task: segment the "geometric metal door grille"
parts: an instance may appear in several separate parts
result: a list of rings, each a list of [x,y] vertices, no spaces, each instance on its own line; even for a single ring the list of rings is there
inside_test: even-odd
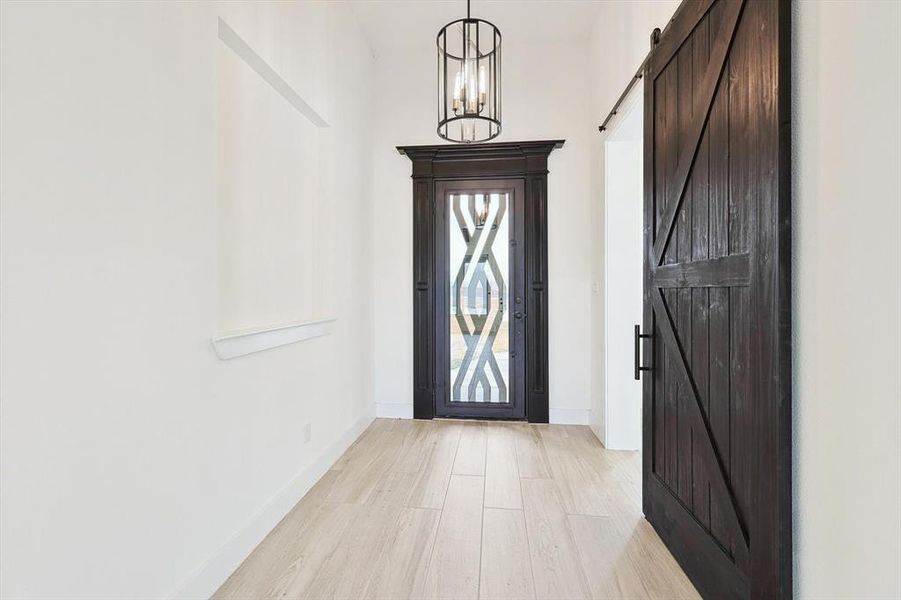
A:
[[[508,264],[499,265],[495,252],[495,243],[499,232],[509,232],[506,220],[508,197],[507,193],[477,194],[451,194],[449,200],[465,249],[450,287],[450,309],[464,347],[451,350],[452,402],[471,402],[508,403],[508,384],[509,363],[507,347],[509,330],[506,314],[507,286],[504,275]],[[507,234],[501,236],[499,243],[503,249],[503,263],[507,263],[505,250],[508,243]]]

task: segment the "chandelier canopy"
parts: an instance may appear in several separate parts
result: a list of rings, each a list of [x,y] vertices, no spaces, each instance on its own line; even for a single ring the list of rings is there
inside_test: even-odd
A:
[[[467,143],[488,141],[498,136],[501,131],[501,34],[495,25],[482,19],[471,18],[469,0],[467,0],[467,17],[448,24],[439,31],[437,38],[438,60],[439,113],[438,136],[449,141]]]

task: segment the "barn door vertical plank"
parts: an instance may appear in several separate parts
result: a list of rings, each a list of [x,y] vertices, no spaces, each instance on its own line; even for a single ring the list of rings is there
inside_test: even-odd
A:
[[[678,453],[677,491],[680,498],[687,506],[692,507],[691,481],[692,475],[692,431],[689,414],[690,407],[689,402],[695,401],[692,393],[683,380],[679,379],[676,384]],[[696,34],[688,38],[676,57],[677,85],[679,92],[677,107],[679,140],[688,137],[693,118],[693,44]],[[692,191],[691,180],[695,174],[689,173],[689,181],[684,189],[681,208],[677,214],[674,247],[676,262],[684,264],[691,261],[692,249]],[[675,328],[683,346],[687,359],[691,357],[692,338],[691,317],[691,288],[679,288],[672,291],[674,302]],[[675,197],[671,197],[670,202],[676,201]]]
[[[729,354],[729,294],[727,288],[710,288],[709,293],[709,362],[708,366],[709,390],[708,416],[717,446],[722,449],[724,463],[730,476],[731,457],[728,365],[724,364],[722,357]],[[708,125],[708,137],[710,146],[718,150],[711,153],[709,159],[710,194],[709,211],[709,258],[728,256],[729,252],[728,221],[728,188],[729,156],[728,151],[729,96],[730,82],[728,77],[724,77],[714,100]],[[729,536],[723,510],[715,497],[710,497],[710,529],[715,538],[727,548],[731,548],[732,541]],[[714,37],[719,34],[723,11],[723,3],[717,3],[712,7],[710,15],[710,35]]]
[[[730,184],[729,207],[729,255],[748,252],[751,223],[757,202],[757,126],[750,102],[750,94],[754,84],[750,60],[753,53],[748,27],[754,23],[754,11],[758,2],[751,2],[746,8],[745,18],[740,22],[730,57],[728,73],[731,84],[728,97],[730,114],[729,125]],[[732,452],[730,474],[741,517],[746,520],[748,515],[753,447],[753,409],[749,391],[749,297],[747,288],[729,288],[731,317],[730,346],[730,423]]]
[[[691,260],[703,260],[709,258],[709,154],[711,130],[709,121],[697,155],[692,177],[692,249]],[[691,362],[699,392],[708,418],[710,414],[710,399],[708,366],[709,356],[709,288],[696,288],[690,290],[692,331],[691,336],[692,357]],[[710,528],[710,498],[709,481],[700,456],[696,434],[692,431],[692,467],[691,478],[692,506],[694,514],[705,527]],[[709,59],[709,44],[711,14],[701,20],[695,33],[692,57],[693,65],[693,94],[698,92],[700,76],[706,69]]]
[[[653,96],[652,104],[654,112],[650,119],[654,121],[653,146],[647,150],[651,155],[654,185],[650,192],[653,199],[654,223],[651,227],[652,233],[650,247],[646,247],[646,262],[651,260],[653,241],[659,233],[659,226],[665,205],[665,194],[666,162],[662,152],[657,151],[666,147],[667,134],[666,125],[666,78],[658,77],[653,80],[652,92]],[[666,368],[665,351],[661,344],[655,343],[653,347],[653,364],[656,370],[653,379],[654,445],[654,472],[666,481],[666,446]],[[659,340],[659,333],[655,325],[654,338]],[[650,293],[650,280],[644,294]],[[645,266],[648,275],[650,265]],[[645,301],[650,307],[650,300]]]
[[[665,165],[664,214],[678,201],[675,190],[676,184],[675,172],[679,158],[678,152],[679,146],[679,104],[678,73],[677,66],[674,62],[669,64],[662,75],[666,84],[665,116],[665,125],[666,131],[663,161]],[[664,394],[666,461],[665,480],[671,489],[678,490],[678,463],[679,457],[678,434],[678,378],[671,375],[676,371],[675,358],[670,349],[665,349],[665,365]],[[677,308],[677,299],[674,290],[667,290],[663,296],[668,307],[674,312]],[[677,261],[677,241],[669,250],[663,260],[664,264],[671,264]],[[666,231],[660,231],[657,236],[665,235]]]

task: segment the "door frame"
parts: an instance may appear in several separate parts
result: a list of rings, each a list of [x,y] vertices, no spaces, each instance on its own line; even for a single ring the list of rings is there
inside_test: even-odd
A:
[[[449,373],[444,372],[444,360],[437,348],[444,338],[440,334],[446,326],[445,319],[438,319],[439,296],[446,288],[440,284],[438,260],[443,255],[446,238],[443,229],[439,232],[438,208],[444,204],[437,197],[437,183],[442,181],[519,179],[524,181],[523,211],[525,226],[525,350],[524,354],[525,416],[529,422],[548,423],[548,365],[547,162],[552,151],[563,146],[564,140],[451,145],[399,146],[397,151],[411,160],[413,187],[413,358],[414,419],[435,419],[439,395],[447,392]]]

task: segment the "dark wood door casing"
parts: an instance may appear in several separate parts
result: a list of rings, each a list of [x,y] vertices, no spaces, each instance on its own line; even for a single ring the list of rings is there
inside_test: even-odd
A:
[[[436,195],[436,184],[441,181],[475,179],[522,179],[524,188],[525,254],[525,409],[528,422],[548,423],[548,327],[547,198],[548,156],[556,148],[562,147],[564,140],[543,141],[455,145],[405,146],[396,149],[409,157],[412,163],[413,195],[413,276],[414,357],[413,361],[414,419],[430,419],[435,417],[436,398],[447,392],[447,376],[437,346],[444,341],[445,324],[436,318],[439,295],[437,260],[444,253],[445,235],[437,230],[436,211],[439,201]]]
[[[643,510],[703,596],[714,598],[786,598],[792,595],[791,563],[790,226],[790,13],[788,0],[684,0],[654,49],[645,69],[644,331],[653,335],[643,349],[643,362],[653,368],[643,381]]]

